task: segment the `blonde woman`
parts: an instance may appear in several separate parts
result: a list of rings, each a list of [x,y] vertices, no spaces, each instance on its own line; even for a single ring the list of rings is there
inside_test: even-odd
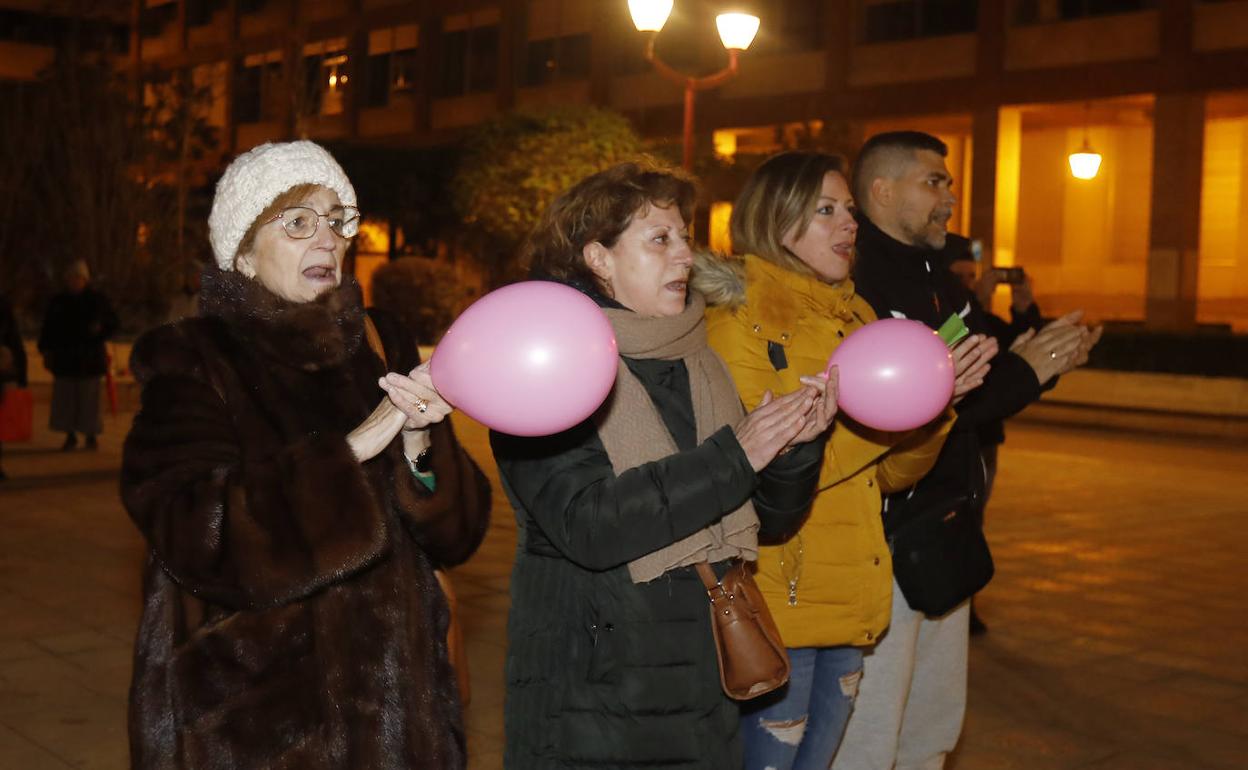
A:
[[[880,518],[881,492],[904,488],[923,476],[934,462],[952,422],[948,412],[924,428],[906,433],[880,433],[837,414],[824,453],[816,495],[809,516],[793,528],[761,533],[771,544],[760,548],[757,579],[788,648],[793,670],[788,686],[745,705],[742,726],[746,770],[779,769],[825,770],[832,760],[849,717],[862,668],[862,653],[884,633],[891,610],[892,569]],[[724,358],[746,404],[768,391],[783,392],[796,386],[800,375],[823,370],[839,341],[876,318],[867,303],[856,296],[849,274],[857,229],[853,203],[839,158],[820,153],[794,152],[771,157],[750,177],[738,198],[731,217],[732,246],[742,256],[698,263],[693,285],[707,296],[709,344]],[[958,393],[976,385],[984,372],[961,358]],[[829,389],[834,388],[837,374],[833,369]]]

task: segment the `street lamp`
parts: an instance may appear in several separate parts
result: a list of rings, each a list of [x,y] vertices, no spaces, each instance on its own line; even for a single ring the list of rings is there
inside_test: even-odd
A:
[[[728,65],[718,72],[702,77],[693,77],[677,71],[659,58],[655,51],[655,41],[672,10],[673,0],[629,0],[629,7],[635,27],[648,35],[645,53],[646,58],[661,75],[684,86],[683,151],[683,167],[691,171],[693,162],[693,135],[695,95],[697,91],[716,87],[734,77],[738,71],[738,52],[748,49],[759,29],[760,21],[758,17],[743,13],[725,13],[717,16],[716,23],[720,38],[729,55]]]
[[[1068,162],[1072,175],[1076,178],[1082,180],[1090,180],[1096,177],[1102,162],[1102,155],[1094,150],[1091,146],[1088,139],[1088,125],[1090,121],[1090,101],[1085,107],[1085,120],[1082,147],[1076,152],[1072,153],[1068,156]]]

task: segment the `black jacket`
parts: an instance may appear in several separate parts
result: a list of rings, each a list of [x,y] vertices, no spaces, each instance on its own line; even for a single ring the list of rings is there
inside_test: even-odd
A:
[[[106,296],[89,287],[76,294],[67,292],[54,296],[51,300],[44,319],[38,344],[46,365],[55,377],[99,377],[105,374],[107,367],[106,341],[116,331],[118,320]]]
[[[678,568],[647,584],[632,584],[626,563],[705,527],[752,497],[763,522],[800,519],[810,504],[820,465],[823,443],[815,441],[780,458],[761,475],[755,475],[731,429],[726,426],[697,445],[687,371],[682,362],[624,359],[653,401],[680,451],[616,476],[592,422],[546,439],[490,434],[504,489],[515,508],[519,533],[517,556],[512,574],[505,703],[506,765],[510,770],[561,767],[633,768],[739,768],[738,707],[722,693],[705,589],[692,568]]]
[[[13,382],[19,387],[25,387],[27,383],[27,357],[15,316],[7,300],[0,296],[0,345],[9,352],[1,357],[7,360],[7,366],[0,366],[0,393],[7,382]]]
[[[860,216],[854,279],[857,292],[869,302],[880,318],[901,317],[917,320],[936,330],[953,313],[960,314],[972,333],[992,333],[985,315],[936,252],[903,244],[879,230],[864,216]],[[913,490],[888,496],[885,503],[885,529],[890,532],[911,511],[920,509],[925,502],[952,494],[968,494],[976,508],[982,511],[985,478],[980,452],[980,430],[986,425],[1006,419],[1039,398],[1042,389],[1033,369],[1019,356],[1004,350],[995,358],[982,386],[969,393],[957,407],[958,418],[932,471]]]

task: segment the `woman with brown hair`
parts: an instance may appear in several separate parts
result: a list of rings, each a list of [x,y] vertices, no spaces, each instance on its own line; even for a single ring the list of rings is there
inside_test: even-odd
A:
[[[130,703],[131,758],[135,768],[462,768],[467,764],[459,704],[446,646],[448,611],[433,568],[461,563],[477,548],[487,525],[490,488],[456,440],[447,417],[452,408],[437,394],[406,330],[381,315],[366,316],[357,283],[343,272],[344,253],[360,222],[353,187],[333,157],[311,141],[260,145],[232,162],[218,185],[209,224],[217,267],[205,272],[198,316],[151,331],[136,344],[131,364],[142,389],[142,404],[125,445],[121,490],[126,508],[148,543],[143,615],[137,639]]]
[[[570,284],[598,302],[613,324],[621,358],[613,394],[595,416],[564,433],[540,439],[490,435],[503,483],[515,509],[520,535],[512,578],[505,716],[506,766],[514,770],[565,766],[731,768],[741,765],[737,705],[722,692],[708,609],[708,596],[694,565],[709,562],[717,575],[756,555],[759,521],[799,519],[809,503],[822,446],[808,441],[823,433],[835,410],[820,378],[797,384],[788,395],[755,399],[760,406],[747,416],[723,363],[706,345],[703,299],[687,287],[693,256],[686,239],[696,190],[679,172],[628,162],[588,177],[554,200],[526,245],[535,276]]]

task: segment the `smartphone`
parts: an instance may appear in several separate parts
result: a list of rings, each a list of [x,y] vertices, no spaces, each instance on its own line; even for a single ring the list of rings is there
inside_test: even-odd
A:
[[[996,268],[999,281],[1013,285],[1019,285],[1025,282],[1025,273],[1023,267],[1007,267],[1003,268]]]

